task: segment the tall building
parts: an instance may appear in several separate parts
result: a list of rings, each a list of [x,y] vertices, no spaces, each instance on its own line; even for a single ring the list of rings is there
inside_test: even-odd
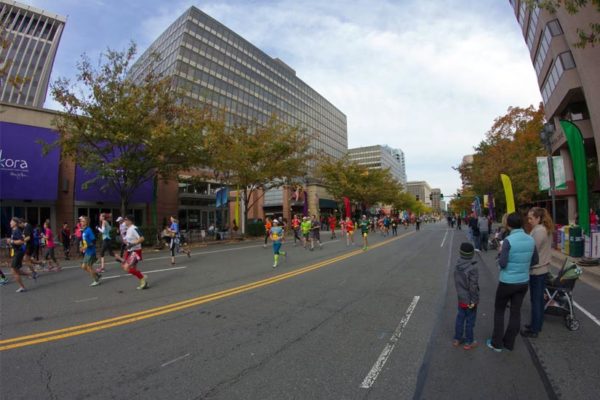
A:
[[[432,188],[431,191],[430,195],[431,205],[434,211],[436,212],[440,212],[442,211],[441,202],[442,202],[441,197],[441,189],[437,188]]]
[[[390,172],[394,178],[402,184],[404,188],[406,188],[407,178],[406,180],[405,162],[403,150],[398,149],[394,149],[386,145],[376,145],[372,146],[361,147],[347,150],[350,160],[367,167],[370,169],[384,169],[389,168]]]
[[[425,181],[408,181],[407,184],[407,192],[415,196],[419,200],[429,206],[432,206],[432,202],[430,199],[430,195],[432,190],[429,184]]]
[[[561,155],[564,161],[567,183],[567,190],[557,191],[557,216],[565,215],[565,219],[558,222],[566,224],[566,214],[568,208],[568,221],[575,221],[576,206],[575,187],[570,154],[559,120],[568,120],[574,123],[582,133],[587,156],[594,160],[588,160],[588,164],[594,164],[600,169],[600,163],[597,162],[600,150],[600,75],[599,71],[600,59],[600,47],[588,45],[582,49],[574,45],[579,41],[578,29],[588,30],[591,23],[597,24],[600,19],[600,13],[595,2],[589,2],[574,14],[569,14],[565,9],[564,4],[553,13],[536,7],[530,10],[524,0],[510,0],[530,54],[544,104],[545,118],[555,126],[555,132],[551,140],[553,155]],[[596,191],[600,191],[600,179],[590,184]],[[591,204],[592,207],[600,206]]]
[[[0,48],[1,68],[6,68],[7,77],[19,77],[25,80],[21,85],[12,85],[6,80],[0,83],[0,101],[4,102],[41,108],[45,101],[53,64],[63,29],[66,21],[65,17],[13,1],[5,0],[0,0],[0,23],[4,30],[2,39],[6,39],[8,44],[5,48]]]
[[[279,59],[271,57],[240,36],[192,5],[157,38],[132,66],[131,75],[134,80],[141,80],[150,70],[173,78],[173,87],[181,91],[190,103],[224,109],[228,124],[243,123],[254,120],[264,124],[273,114],[289,125],[299,125],[311,137],[310,152],[315,155],[322,152],[335,158],[340,158],[347,153],[347,117],[326,99],[300,79],[292,68]],[[281,213],[288,199],[289,193],[282,189],[268,191],[264,198],[264,207],[268,213]],[[314,193],[309,199],[311,213],[318,213],[321,208],[336,208],[336,203],[327,198],[327,193],[312,187]],[[157,52],[161,56],[158,61],[154,56]]]

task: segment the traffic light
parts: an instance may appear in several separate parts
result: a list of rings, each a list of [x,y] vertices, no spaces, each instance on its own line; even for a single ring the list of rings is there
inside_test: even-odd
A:
[[[443,200],[444,198],[444,196],[442,192],[440,195],[440,199]]]
[[[456,194],[457,198],[459,198],[460,200],[461,196],[460,192],[457,192],[457,196]]]
[[[430,200],[433,200],[433,194],[429,194],[431,195],[429,196]]]
[[[420,199],[419,200],[419,195],[416,195],[416,200],[419,201]]]

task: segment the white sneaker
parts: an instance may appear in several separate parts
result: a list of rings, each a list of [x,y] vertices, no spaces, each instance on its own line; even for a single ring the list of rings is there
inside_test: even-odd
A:
[[[481,251],[479,249],[475,249],[474,248],[475,252],[479,253]]]
[[[275,268],[276,268],[278,264],[276,263],[274,263],[272,267]]]

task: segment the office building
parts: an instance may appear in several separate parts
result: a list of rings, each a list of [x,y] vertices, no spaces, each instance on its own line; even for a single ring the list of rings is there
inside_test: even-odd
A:
[[[430,185],[425,181],[408,181],[407,184],[407,192],[413,195],[418,200],[424,203],[429,206],[432,206],[432,201],[430,200],[430,196],[432,192]]]
[[[574,14],[569,14],[563,3],[554,13],[536,7],[529,9],[525,1],[509,0],[529,51],[544,104],[546,119],[554,125],[555,131],[551,141],[553,154],[563,156],[568,189],[557,191],[557,215],[566,215],[559,223],[575,222],[576,208],[575,186],[570,155],[564,134],[559,121],[568,120],[574,123],[582,133],[588,157],[593,158],[587,162],[600,168],[600,163],[597,162],[600,149],[600,47],[589,45],[583,48],[574,45],[579,41],[578,29],[588,30],[591,23],[597,24],[600,19],[600,13],[595,2],[589,2]],[[600,191],[600,179],[590,183],[594,191]],[[590,204],[591,208],[599,205]]]
[[[0,48],[1,67],[6,69],[6,74],[4,82],[0,82],[0,101],[15,104],[42,108],[45,101],[54,60],[66,20],[63,16],[22,4],[15,1],[0,0],[0,22],[4,30],[2,37],[8,45],[4,48]],[[20,84],[11,84],[10,79],[17,77],[24,81]]]
[[[133,79],[139,81],[151,70],[172,77],[174,88],[183,92],[186,99],[192,104],[204,105],[224,110],[229,124],[257,121],[264,124],[273,114],[289,125],[300,125],[312,139],[310,149],[311,154],[324,153],[335,158],[340,158],[347,153],[347,125],[346,116],[326,99],[300,79],[292,68],[279,59],[271,57],[219,22],[192,6],[167,28],[149,47],[134,64],[130,73]],[[283,207],[288,201],[289,189],[273,189],[264,196],[264,205],[269,212],[289,214]],[[320,197],[314,187],[315,195],[309,197],[311,213],[318,213],[325,205],[336,206],[324,191]],[[161,56],[157,62],[154,56],[157,53]]]
[[[431,205],[434,212],[438,212],[438,213],[442,211],[441,202],[442,201],[441,196],[441,189],[437,188],[432,188],[431,191],[430,195]]]
[[[406,188],[407,178],[406,180],[405,160],[403,151],[399,149],[394,149],[386,145],[376,145],[372,146],[361,147],[347,150],[350,160],[371,169],[389,169],[392,176]]]

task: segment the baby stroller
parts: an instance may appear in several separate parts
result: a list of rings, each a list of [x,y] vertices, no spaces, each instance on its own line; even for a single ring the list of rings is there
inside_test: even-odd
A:
[[[582,273],[582,269],[578,265],[567,258],[557,276],[553,276],[550,272],[547,276],[546,281],[546,287],[544,295],[545,305],[545,313],[553,315],[564,316],[566,327],[573,332],[579,329],[579,322],[575,317],[573,307],[573,299],[572,292],[576,281]]]

